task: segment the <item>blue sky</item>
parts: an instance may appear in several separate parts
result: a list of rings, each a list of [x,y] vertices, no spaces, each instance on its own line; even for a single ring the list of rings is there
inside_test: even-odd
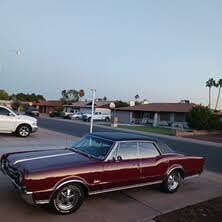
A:
[[[88,99],[92,87],[97,88],[97,96],[105,96],[111,99],[119,99],[130,100],[138,93],[141,99],[147,99],[154,102],[176,102],[182,99],[189,99],[195,102],[207,103],[207,90],[204,82],[211,76],[217,79],[222,76],[222,1],[199,0],[173,1],[127,0],[114,0],[110,1],[98,0],[83,0],[79,1],[71,0],[40,0],[36,1],[24,0],[0,0],[0,87],[12,92],[18,91],[43,93],[49,100],[59,98],[62,89],[85,89]],[[21,55],[17,56],[14,50],[21,50]]]

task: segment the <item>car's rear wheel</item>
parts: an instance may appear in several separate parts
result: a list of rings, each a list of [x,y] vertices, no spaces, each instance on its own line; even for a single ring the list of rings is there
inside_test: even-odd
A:
[[[82,205],[84,198],[84,191],[81,185],[77,184],[67,184],[58,189],[55,193],[51,199],[50,204],[54,211],[55,211],[60,214],[69,214],[74,212]]]
[[[175,170],[171,172],[164,181],[162,185],[163,185],[163,188],[165,192],[172,193],[176,192],[180,186],[182,181],[182,178],[180,172],[177,170]]]
[[[30,135],[31,131],[31,127],[28,125],[24,124],[22,125],[21,125],[17,128],[16,133],[18,136],[22,137],[26,137]]]
[[[111,121],[110,120],[109,117],[106,117],[105,120],[107,122]]]

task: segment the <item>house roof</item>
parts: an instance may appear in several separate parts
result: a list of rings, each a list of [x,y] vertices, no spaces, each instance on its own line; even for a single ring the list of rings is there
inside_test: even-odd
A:
[[[77,108],[86,107],[91,107],[92,103],[92,101],[79,101],[68,105],[64,105],[64,107],[79,107]],[[108,105],[113,101],[95,101],[95,106],[99,107]]]
[[[33,105],[38,106],[51,106],[49,107],[61,106],[62,104],[62,102],[60,101],[53,100],[50,100],[46,101],[34,102]]]
[[[89,102],[90,101],[84,102],[86,101],[80,101],[73,103],[69,104],[65,104],[64,107],[79,107],[77,108],[81,107],[85,107]]]
[[[115,110],[130,111],[136,111],[153,112],[171,112],[186,113],[190,111],[195,105],[196,104],[190,103],[151,103],[149,104],[141,104],[133,106],[124,107],[118,108]]]

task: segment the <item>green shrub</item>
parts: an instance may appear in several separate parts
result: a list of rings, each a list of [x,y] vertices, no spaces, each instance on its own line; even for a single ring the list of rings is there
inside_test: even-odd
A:
[[[187,122],[188,120],[188,124],[191,129],[200,130],[215,130],[219,128],[219,122],[220,124],[219,117],[219,116],[212,111],[207,107],[201,105],[199,106],[194,107],[188,115]]]

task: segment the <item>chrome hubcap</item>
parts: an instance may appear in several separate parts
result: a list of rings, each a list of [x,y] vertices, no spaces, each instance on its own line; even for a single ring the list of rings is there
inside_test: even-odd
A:
[[[77,191],[74,186],[70,185],[61,190],[57,195],[55,202],[58,208],[62,210],[69,210],[75,206],[78,201],[78,198]]]
[[[168,182],[167,180],[168,184],[168,187],[171,191],[177,188],[179,184],[180,176],[179,174],[171,174],[168,178]]]
[[[29,128],[25,126],[24,126],[20,128],[19,133],[20,135],[24,137],[28,135],[29,133]]]

